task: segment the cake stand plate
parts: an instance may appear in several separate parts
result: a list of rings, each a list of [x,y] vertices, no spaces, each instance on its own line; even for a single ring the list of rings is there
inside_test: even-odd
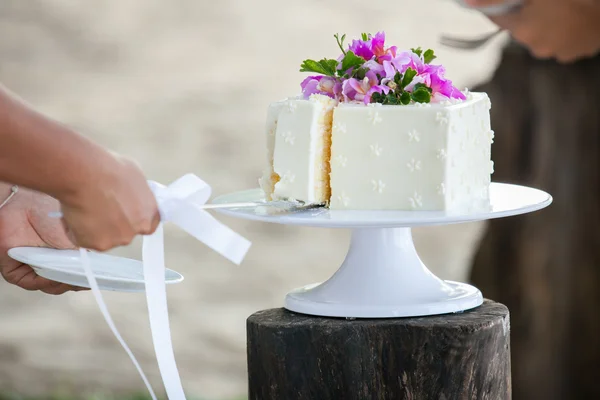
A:
[[[376,318],[409,317],[461,312],[481,305],[483,301],[481,291],[468,284],[441,280],[428,270],[417,254],[412,238],[411,227],[471,222],[517,215],[537,211],[551,204],[553,198],[547,193],[536,189],[508,184],[492,183],[490,187],[490,207],[486,210],[458,212],[426,211],[361,211],[317,209],[282,215],[266,213],[264,207],[231,209],[220,209],[221,213],[244,219],[283,224],[329,228],[345,228],[352,229],[351,243],[345,259],[338,271],[326,282],[313,284],[294,290],[285,297],[285,308],[292,311],[311,315],[354,318]],[[262,200],[264,196],[259,188],[220,196],[213,203],[230,203]]]

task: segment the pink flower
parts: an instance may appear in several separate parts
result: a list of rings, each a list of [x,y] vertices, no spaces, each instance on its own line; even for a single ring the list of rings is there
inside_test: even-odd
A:
[[[378,32],[372,37],[370,37],[371,50],[379,63],[385,60],[388,61],[396,57],[397,46],[393,46],[386,49],[385,46],[385,32]]]
[[[307,99],[314,94],[319,94],[328,96],[335,99],[341,96],[342,85],[337,79],[327,76],[318,75],[320,76],[309,76],[301,83],[302,93],[304,98]]]
[[[366,104],[371,103],[371,96],[375,93],[388,93],[390,89],[386,86],[379,84],[376,74],[372,71],[368,71],[364,79],[362,80],[351,78],[343,82],[342,89],[343,96],[345,101],[362,101]]]
[[[374,55],[373,51],[371,49],[371,45],[370,40],[366,41],[360,40],[353,40],[348,49],[356,55],[363,58],[368,61],[372,59]]]
[[[411,68],[416,71],[418,74],[422,72],[427,64],[417,55],[411,51],[404,51],[391,60],[392,65],[402,74],[409,68]]]
[[[368,71],[372,71],[382,77],[386,77],[387,72],[384,67],[384,65],[379,64],[376,60],[372,59],[363,64],[363,68],[370,70]]]
[[[397,47],[393,46],[385,49],[385,32],[378,32],[377,34],[368,36],[368,40],[353,40],[348,49],[354,53],[354,54],[363,58],[368,61],[374,59],[379,63],[385,60],[389,61],[396,56]]]
[[[423,83],[432,89],[432,99],[439,102],[448,99],[458,99],[465,100],[466,98],[462,92],[452,85],[452,81],[444,77],[445,73],[445,68],[440,65],[426,65],[418,76],[423,79]]]

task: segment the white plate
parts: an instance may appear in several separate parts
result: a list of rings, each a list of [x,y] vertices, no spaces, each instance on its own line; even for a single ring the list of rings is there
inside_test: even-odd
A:
[[[498,218],[523,214],[539,210],[549,205],[552,201],[552,197],[546,192],[536,189],[517,185],[498,183],[491,183],[490,188],[490,208],[486,211],[470,212],[460,211],[456,212],[440,211],[372,211],[332,210],[324,208],[279,215],[266,215],[260,208],[218,209],[221,213],[245,219],[283,224],[333,228],[400,227],[408,227],[447,224],[468,222]],[[261,188],[233,193],[214,198],[214,203],[229,203],[253,201],[264,201],[264,196]]]
[[[85,275],[78,250],[63,250],[29,247],[18,247],[9,250],[8,254],[11,258],[31,266],[38,275],[51,280],[78,286],[89,288],[89,284]],[[92,252],[90,252],[89,257],[94,274],[101,290],[128,292],[143,292],[145,288],[142,262],[137,260]],[[179,283],[184,279],[182,275],[172,270],[166,269],[165,280],[167,284]]]

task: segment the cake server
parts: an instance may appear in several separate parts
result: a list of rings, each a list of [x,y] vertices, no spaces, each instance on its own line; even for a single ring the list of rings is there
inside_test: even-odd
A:
[[[274,201],[236,202],[234,203],[213,203],[201,205],[198,205],[199,208],[207,210],[214,209],[231,209],[264,207],[265,211],[277,213],[289,213],[324,207],[326,204],[318,203],[308,203],[298,200],[276,200]],[[54,218],[62,218],[63,214],[60,212],[52,212],[48,214],[49,217]]]

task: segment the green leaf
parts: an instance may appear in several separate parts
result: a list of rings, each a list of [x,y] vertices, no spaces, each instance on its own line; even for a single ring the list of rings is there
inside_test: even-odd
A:
[[[431,63],[436,57],[433,50],[431,49],[429,49],[425,51],[423,55],[424,61],[427,64]]]
[[[432,89],[426,85],[422,83],[416,83],[413,90],[415,91],[421,89],[426,89],[430,94],[432,93]]]
[[[402,79],[401,86],[403,89],[411,83],[416,75],[417,75],[417,71],[411,68],[408,68],[405,72],[403,77]]]
[[[411,98],[411,96],[409,92],[403,92],[401,95],[400,100],[403,105],[407,105],[410,104]]]
[[[335,76],[336,72],[336,68],[338,63],[336,60],[330,59],[324,59],[317,61],[308,59],[304,60],[301,66],[300,72],[313,72],[329,76]]]
[[[361,39],[364,41],[368,41],[369,39],[369,34],[365,33],[362,33],[361,35]]]
[[[363,68],[358,68],[353,71],[352,75],[355,79],[359,80],[363,80],[365,78],[367,70]]]
[[[412,100],[416,102],[423,103],[429,103],[431,99],[431,95],[429,91],[424,88],[420,88],[415,90],[411,95]]]
[[[398,98],[391,92],[392,93],[388,93],[387,97],[386,95],[386,99],[390,105],[395,105],[399,104]]]
[[[339,47],[344,55],[346,54],[346,50],[344,48],[344,43],[346,36],[346,34],[343,34],[340,39],[339,34],[335,34],[334,37],[336,40]]]
[[[402,74],[400,72],[396,72],[395,76],[394,77],[394,82],[398,85],[400,86],[402,81]]]
[[[383,103],[384,100],[384,96],[381,94],[377,92],[375,94],[374,92],[372,96],[371,97],[371,102],[374,103]]]
[[[419,47],[415,48],[411,48],[411,51],[420,57],[421,57],[421,56],[423,52],[424,51],[420,48],[422,47]]]
[[[344,57],[342,61],[342,65],[341,69],[342,71],[346,71],[350,68],[354,68],[362,66],[366,61],[364,58],[355,55],[352,51],[348,51]]]

